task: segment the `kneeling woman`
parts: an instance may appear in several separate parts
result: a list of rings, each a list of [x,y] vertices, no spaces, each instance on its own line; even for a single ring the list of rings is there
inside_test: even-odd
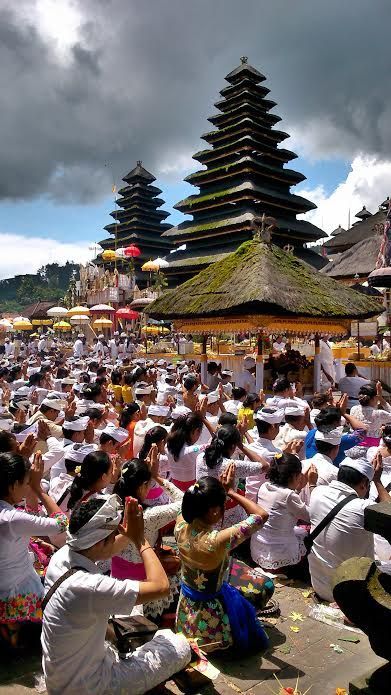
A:
[[[236,493],[232,488],[235,473],[233,464],[222,476],[222,482],[212,477],[203,477],[185,492],[182,505],[182,513],[176,525],[175,534],[182,564],[182,583],[177,612],[176,630],[189,638],[196,638],[200,647],[208,652],[233,646],[244,652],[254,648],[266,648],[268,640],[257,618],[254,607],[232,586],[225,581],[230,551],[248,538],[267,521],[268,515],[260,506]],[[227,494],[241,505],[248,515],[247,519],[227,529],[216,531],[215,526],[223,517]],[[264,589],[270,596],[275,588],[270,580],[265,580]]]

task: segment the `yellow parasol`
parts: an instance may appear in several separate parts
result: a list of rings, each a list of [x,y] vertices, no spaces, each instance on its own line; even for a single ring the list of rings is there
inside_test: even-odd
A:
[[[53,325],[53,329],[65,332],[71,330],[72,328],[71,324],[66,321],[59,321]]]
[[[171,332],[165,327],[161,327],[154,325],[149,325],[142,328],[142,331],[147,333],[156,335],[160,333],[167,333]]]
[[[100,318],[93,321],[93,326],[99,328],[109,328],[111,327],[113,323],[114,322],[109,319],[105,318]]]
[[[117,259],[117,255],[115,251],[110,249],[108,250],[103,251],[102,255],[102,259],[105,261],[112,261]]]
[[[147,272],[157,272],[161,269],[160,268],[159,264],[154,261],[150,260],[148,261],[142,265],[141,270]]]
[[[52,319],[33,319],[31,323],[32,323],[33,326],[48,326],[52,325],[53,322]]]
[[[87,316],[87,318],[90,314],[90,311],[88,307],[84,306],[76,306],[68,310],[67,314],[71,317],[78,315]]]
[[[14,329],[20,331],[27,331],[32,329],[33,327],[31,322],[27,320],[25,321],[14,321],[13,326]]]

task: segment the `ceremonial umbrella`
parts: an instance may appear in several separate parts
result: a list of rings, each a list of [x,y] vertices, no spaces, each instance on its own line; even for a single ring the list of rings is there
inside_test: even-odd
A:
[[[90,313],[90,309],[88,307],[84,306],[76,306],[68,310],[67,314],[72,317],[73,316],[79,316],[81,315],[85,317],[88,317]]]
[[[93,321],[93,326],[99,328],[110,328],[114,322],[109,319],[105,318],[99,318]]]
[[[64,332],[71,330],[72,327],[71,324],[66,321],[62,321],[55,323],[53,326],[54,329],[57,330]]]
[[[117,257],[116,251],[108,249],[110,250],[107,250],[103,251],[102,255],[102,259],[105,261],[112,261],[116,259]]]
[[[53,322],[52,319],[33,319],[32,321],[32,325],[35,326],[51,326]]]
[[[142,271],[147,272],[155,272],[159,271],[160,267],[157,263],[158,262],[150,260],[143,264],[141,268]]]
[[[158,266],[158,269],[165,268],[169,266],[169,263],[164,259],[159,257],[152,262]]]
[[[140,315],[139,312],[137,312],[133,310],[128,307],[122,307],[116,311],[116,315],[119,319],[124,320],[134,320],[138,319]]]
[[[8,330],[12,329],[13,328],[13,324],[12,323],[9,319],[4,318],[0,320],[0,325],[3,329]]]
[[[60,317],[67,316],[68,312],[67,308],[59,306],[58,306],[50,308],[47,312],[46,312],[48,316],[55,317]]]
[[[126,247],[125,247],[123,252],[126,257],[128,257],[135,258],[140,256],[141,255],[141,251],[140,250],[136,245],[132,244],[130,246]]]
[[[33,327],[31,322],[27,319],[23,321],[19,320],[15,320],[13,324],[13,328],[16,330],[21,331],[27,331],[32,329]]]
[[[115,312],[115,308],[109,305],[105,304],[98,304],[91,307],[90,308],[90,312],[109,313],[113,313]]]
[[[89,323],[90,319],[88,318],[90,317],[85,314],[76,314],[70,318],[70,322],[73,324],[80,324],[80,325]]]

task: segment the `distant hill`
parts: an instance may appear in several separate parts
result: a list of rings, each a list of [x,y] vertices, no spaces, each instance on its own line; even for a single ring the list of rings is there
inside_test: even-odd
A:
[[[36,274],[31,274],[17,275],[14,277],[0,280],[0,313],[13,312],[19,312],[27,305],[39,300],[50,301],[56,301],[60,300],[68,289],[70,280],[72,276],[73,270],[78,271],[79,265],[71,262],[66,262],[64,266],[56,263],[52,263],[42,266]]]

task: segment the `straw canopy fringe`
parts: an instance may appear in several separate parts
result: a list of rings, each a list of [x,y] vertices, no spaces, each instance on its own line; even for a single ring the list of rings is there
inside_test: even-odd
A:
[[[294,317],[307,317],[337,319],[365,318],[379,314],[379,307],[377,302],[316,271],[279,247],[256,239],[244,243],[233,253],[203,270],[199,274],[173,290],[168,291],[150,305],[147,310],[148,314],[157,319],[187,319],[220,316],[253,314]]]

